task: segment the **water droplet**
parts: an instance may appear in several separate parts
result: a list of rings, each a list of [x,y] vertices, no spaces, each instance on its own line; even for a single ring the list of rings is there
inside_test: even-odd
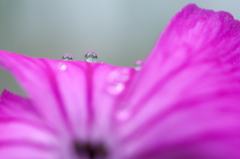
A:
[[[61,71],[65,71],[67,69],[67,65],[61,62],[59,64],[58,62],[58,67]]]
[[[140,60],[137,60],[134,64],[134,66],[135,70],[140,71],[144,62]]]
[[[73,60],[72,55],[67,53],[65,53],[64,55],[63,53],[62,60],[64,60],[68,61]]]
[[[67,68],[67,66],[66,65],[62,65],[60,69],[62,70],[66,70]]]
[[[92,51],[89,51],[85,53],[85,61],[88,62],[92,63],[96,63],[98,58],[96,53]]]
[[[117,92],[121,92],[125,87],[126,86],[122,83],[116,83],[115,86],[115,88]]]
[[[112,94],[118,94],[122,92],[125,88],[125,84],[123,83],[111,83],[108,87],[108,92]]]
[[[100,64],[104,64],[103,60],[102,62],[101,60]]]
[[[108,92],[111,94],[116,94],[114,95],[121,93],[122,93],[126,86],[125,86],[127,81],[129,80],[130,76],[130,71],[128,69],[120,68],[122,69],[118,69],[111,71],[107,77],[107,87],[106,87]]]

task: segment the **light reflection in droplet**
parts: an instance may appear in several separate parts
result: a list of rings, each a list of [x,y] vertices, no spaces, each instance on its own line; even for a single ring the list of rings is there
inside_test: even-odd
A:
[[[125,88],[125,85],[122,83],[118,83],[114,86],[116,90],[116,91],[120,92],[121,91]]]
[[[85,53],[85,61],[91,63],[96,63],[98,59],[98,58],[97,54],[93,51],[89,51]]]
[[[130,71],[127,69],[122,68],[118,70],[114,70],[110,72],[106,79],[107,79],[107,87],[106,87],[109,93],[114,95],[122,93],[126,86],[125,86],[127,81],[129,80]]]
[[[67,65],[65,63],[61,62],[59,62],[58,65],[58,69],[61,71],[65,71],[67,69]]]
[[[65,53],[64,55],[63,53],[62,60],[68,61],[73,60],[72,55],[67,53]]]
[[[140,71],[142,68],[142,64],[143,66],[144,62],[140,60],[137,60],[134,64],[134,66],[135,70]]]
[[[62,70],[66,70],[67,68],[67,66],[66,65],[62,65],[60,69]]]

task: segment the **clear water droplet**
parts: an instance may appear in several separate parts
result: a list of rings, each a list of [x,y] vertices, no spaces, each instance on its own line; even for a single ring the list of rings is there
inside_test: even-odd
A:
[[[134,66],[135,70],[140,71],[144,62],[140,60],[137,60],[134,64]]]
[[[96,63],[98,58],[96,53],[92,51],[89,51],[85,53],[85,61],[88,62],[92,63]]]
[[[67,66],[66,65],[62,65],[60,69],[62,70],[66,70],[67,68]]]
[[[108,87],[108,92],[112,94],[118,94],[122,92],[125,88],[125,84],[123,83],[111,83]]]
[[[64,71],[67,69],[67,65],[62,62],[59,62],[58,65],[59,70]]]
[[[121,92],[125,87],[126,86],[122,83],[116,83],[115,85],[115,89],[117,92]]]
[[[67,53],[65,53],[64,55],[63,53],[62,60],[64,60],[68,61],[73,60],[72,55]]]
[[[114,95],[122,93],[126,86],[126,82],[129,80],[130,76],[130,71],[128,69],[120,68],[122,69],[117,69],[110,72],[107,77],[107,90],[109,93]]]

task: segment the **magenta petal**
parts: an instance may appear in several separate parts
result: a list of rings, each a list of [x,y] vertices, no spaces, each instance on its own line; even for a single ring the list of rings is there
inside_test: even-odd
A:
[[[119,128],[118,133],[121,137],[122,149],[126,158],[213,158],[240,158],[240,80],[239,60],[240,58],[240,22],[234,19],[229,13],[223,12],[216,12],[199,8],[195,4],[190,4],[181,10],[170,22],[165,30],[160,37],[139,74],[132,80],[132,84],[126,93],[126,97],[122,101],[125,105],[124,114],[129,114],[127,118],[119,121]]]
[[[29,100],[20,97],[11,93],[6,90],[4,90],[0,98],[0,154],[1,158],[19,158],[19,157],[28,159],[37,158],[46,158],[50,159],[54,157],[58,157],[57,149],[58,145],[56,143],[57,139],[56,138],[56,134],[50,129],[42,123],[39,117],[32,108],[30,104]]]
[[[105,64],[95,63],[89,63],[81,61],[65,61],[61,60],[39,59],[33,58],[4,51],[0,51],[0,66],[9,71],[13,74],[29,96],[29,100],[36,111],[42,118],[43,121],[65,136],[69,136],[69,140],[92,140],[107,143],[113,141],[112,136],[113,131],[110,131],[112,118],[112,112],[117,98],[119,98],[124,93],[133,73],[135,72],[133,68],[118,67]]]
[[[25,99],[8,92],[4,91],[0,99],[0,157],[9,158],[79,158],[74,151],[73,143],[77,142],[83,144],[104,144],[109,153],[109,158],[162,158],[166,159],[187,158],[201,159],[206,158],[231,159],[240,158],[240,78],[239,65],[240,23],[234,19],[229,13],[221,12],[215,12],[198,8],[196,5],[188,5],[173,18],[159,39],[141,70],[137,73],[130,68],[124,68],[102,64],[89,63],[78,61],[67,61],[32,58],[0,50],[0,66],[9,71],[15,76],[30,98]]]

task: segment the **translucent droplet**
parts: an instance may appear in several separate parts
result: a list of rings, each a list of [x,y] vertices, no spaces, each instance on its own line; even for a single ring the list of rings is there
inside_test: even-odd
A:
[[[92,63],[96,63],[98,58],[96,53],[92,51],[89,51],[85,53],[85,61],[88,62]]]
[[[117,69],[110,72],[106,78],[107,80],[107,87],[106,85],[107,90],[109,93],[114,95],[122,93],[126,86],[126,82],[129,80],[130,76],[130,71],[128,69],[120,68],[122,69]]]
[[[67,69],[67,65],[61,62],[57,64],[59,65],[58,66],[59,70],[64,71]]]
[[[66,70],[67,68],[67,66],[66,65],[62,65],[60,69],[62,70]]]
[[[144,62],[140,60],[137,60],[134,64],[134,66],[135,70],[140,71]]]
[[[112,83],[107,87],[109,88],[107,88],[109,93],[114,94],[118,94],[122,92],[125,88],[125,84],[123,83]]]
[[[62,56],[62,60],[67,60],[65,61],[73,60],[72,55],[67,53],[66,53]]]
[[[119,92],[121,92],[125,87],[126,86],[122,83],[116,83],[118,84],[114,84],[116,85],[114,86],[116,91]]]

